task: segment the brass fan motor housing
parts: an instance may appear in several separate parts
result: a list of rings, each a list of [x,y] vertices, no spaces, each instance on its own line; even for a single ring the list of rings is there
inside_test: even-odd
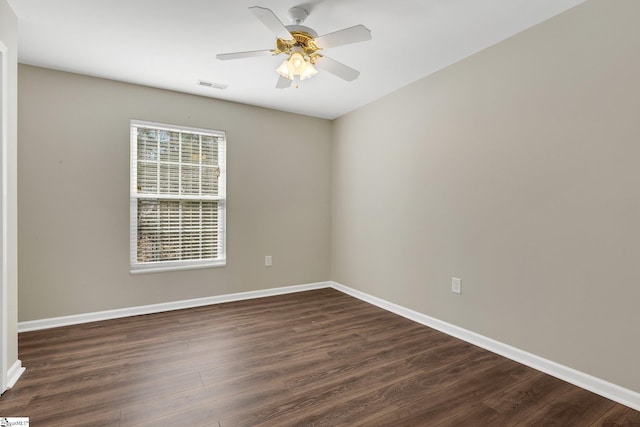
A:
[[[312,63],[314,63],[317,57],[322,56],[316,52],[323,49],[316,45],[314,37],[305,32],[299,31],[292,31],[293,40],[286,40],[278,38],[276,42],[276,49],[272,50],[273,55],[285,53],[283,54],[291,55],[294,47],[300,47]]]

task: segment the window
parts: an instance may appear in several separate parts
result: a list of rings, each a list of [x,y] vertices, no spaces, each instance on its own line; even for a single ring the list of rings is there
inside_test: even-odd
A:
[[[131,120],[131,231],[131,272],[152,271],[219,266],[225,265],[226,147],[226,136],[223,132]]]

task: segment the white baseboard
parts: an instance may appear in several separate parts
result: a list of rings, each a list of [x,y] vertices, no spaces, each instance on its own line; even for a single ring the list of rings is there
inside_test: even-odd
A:
[[[640,411],[640,393],[622,387],[601,379],[500,342],[473,332],[373,296],[332,281],[330,286],[342,292],[391,312],[465,341],[560,379],[634,409]]]
[[[21,365],[21,361],[18,359],[9,369],[7,373],[7,388],[9,389],[13,387],[26,369]]]
[[[243,300],[253,299],[330,287],[331,282],[320,282],[308,284],[291,286],[223,295],[141,306],[88,313],[20,322],[18,324],[18,333],[79,324],[111,319],[176,310]]]
[[[24,332],[138,315],[155,313],[215,304],[287,294],[330,287],[391,312],[465,341],[523,364],[627,406],[640,411],[640,393],[622,387],[495,340],[373,296],[338,283],[330,281],[224,295],[105,311],[22,322],[18,322],[18,332]],[[25,370],[18,360],[8,372],[8,381],[10,388]]]

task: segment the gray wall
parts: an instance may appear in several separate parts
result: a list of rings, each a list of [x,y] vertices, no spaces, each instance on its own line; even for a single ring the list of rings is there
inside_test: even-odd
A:
[[[8,120],[6,124],[7,132],[7,156],[6,160],[7,168],[6,174],[7,180],[6,186],[7,208],[7,253],[1,255],[6,257],[7,297],[7,368],[11,368],[18,358],[17,335],[18,307],[17,289],[18,275],[18,241],[17,232],[18,228],[17,179],[17,83],[18,76],[17,67],[17,42],[18,34],[16,17],[6,0],[0,0],[0,39],[7,48],[8,109],[7,116]]]
[[[19,65],[19,247],[20,295],[19,316],[22,321],[316,282],[330,280],[330,121],[238,104],[28,66]],[[227,131],[228,141],[227,267],[131,275],[129,271],[129,122],[131,118]],[[273,255],[273,267],[264,267],[264,255]]]
[[[640,25],[640,3],[636,0],[592,0],[341,118],[333,125],[333,217],[332,280],[640,392],[640,342],[638,336],[640,321],[640,176],[638,165],[640,157]],[[462,296],[451,293],[451,276],[462,277]]]

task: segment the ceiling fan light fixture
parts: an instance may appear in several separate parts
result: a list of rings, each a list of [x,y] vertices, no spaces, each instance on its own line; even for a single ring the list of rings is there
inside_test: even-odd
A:
[[[290,80],[294,80],[297,75],[301,81],[312,77],[318,72],[315,68],[304,56],[301,52],[294,52],[291,56],[280,65],[276,70],[278,74]]]
[[[312,64],[306,61],[306,65],[304,69],[300,75],[300,79],[303,80],[310,78],[317,74],[318,72]]]
[[[292,67],[290,67],[289,60],[287,59],[282,62],[282,63],[276,70],[278,74],[290,80],[293,80],[294,76]]]
[[[306,61],[305,60],[304,56],[299,52],[294,52],[289,59],[289,61],[293,68],[295,74],[301,74],[304,70]]]

